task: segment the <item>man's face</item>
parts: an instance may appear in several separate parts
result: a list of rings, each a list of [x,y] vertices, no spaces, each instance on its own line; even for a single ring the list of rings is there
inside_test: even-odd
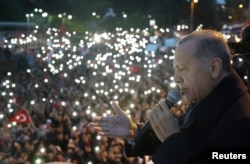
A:
[[[175,70],[175,82],[177,83],[180,90],[181,94],[187,101],[194,102],[198,102],[204,98],[212,89],[214,87],[213,80],[211,77],[210,72],[210,68],[209,61],[207,60],[202,61],[196,58],[194,54],[195,46],[195,41],[190,40],[190,41],[185,42],[180,45],[176,48],[175,57],[173,62]]]

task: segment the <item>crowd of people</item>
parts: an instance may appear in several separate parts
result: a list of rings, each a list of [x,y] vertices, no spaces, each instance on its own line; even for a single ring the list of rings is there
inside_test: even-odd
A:
[[[4,164],[12,164],[47,163],[56,161],[83,164],[100,163],[129,164],[146,163],[151,157],[128,157],[123,153],[124,139],[110,138],[99,135],[87,128],[87,124],[97,115],[107,116],[115,114],[109,102],[113,100],[119,101],[119,104],[135,122],[146,122],[147,118],[146,114],[160,99],[165,99],[168,91],[176,87],[173,78],[173,50],[163,51],[144,51],[150,40],[143,30],[135,29],[128,31],[119,28],[113,33],[104,32],[97,34],[86,32],[84,36],[78,36],[73,32],[66,31],[62,32],[54,28],[49,28],[41,34],[36,28],[31,35],[22,34],[9,38],[3,37],[1,42],[2,58],[6,58],[6,49],[8,49],[8,60],[15,59],[18,69],[2,70],[0,76],[0,117],[1,121],[0,140],[0,161]],[[27,110],[30,120],[25,122],[9,120],[20,110]],[[184,113],[187,107],[186,102],[182,101],[171,109],[177,118]]]
[[[72,37],[80,37],[73,33],[67,32],[62,33],[54,28],[48,28],[45,34],[35,29],[33,34],[29,35],[21,34],[14,37],[3,37],[1,59],[16,61],[17,69],[7,68],[1,72],[0,77],[0,117],[1,121],[0,140],[0,161],[4,164],[14,164],[45,163],[58,161],[63,162],[84,164],[99,163],[141,163],[147,159],[137,157],[128,159],[123,152],[124,141],[120,139],[113,139],[98,135],[85,127],[97,115],[111,115],[113,111],[109,103],[112,100],[119,100],[120,104],[135,122],[143,122],[147,120],[145,113],[153,107],[160,99],[164,99],[169,90],[175,87],[173,80],[172,56],[171,51],[165,52],[145,51],[145,47],[149,42],[148,36],[143,35],[143,31],[132,29],[128,31],[117,29],[116,33],[108,33],[92,34],[87,32],[77,41],[71,42]],[[20,117],[16,112],[23,109],[29,113],[30,121],[10,120],[11,117]],[[185,104],[177,105],[172,109],[177,116],[185,111]],[[8,49],[8,58],[6,58],[6,49]]]

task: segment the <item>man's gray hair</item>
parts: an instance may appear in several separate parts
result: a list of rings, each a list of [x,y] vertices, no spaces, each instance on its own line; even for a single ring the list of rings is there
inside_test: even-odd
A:
[[[210,59],[216,57],[220,58],[222,61],[223,70],[228,71],[231,69],[231,52],[226,40],[222,33],[212,30],[201,30],[199,31],[195,31],[179,40],[178,44],[177,42],[177,47],[182,44],[188,41],[193,40],[196,42],[195,49],[195,54],[194,54],[197,59],[202,60]]]

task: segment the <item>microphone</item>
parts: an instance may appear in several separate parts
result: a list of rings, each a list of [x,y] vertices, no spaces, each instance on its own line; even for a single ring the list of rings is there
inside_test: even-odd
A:
[[[168,94],[166,100],[165,98],[165,103],[166,103],[169,109],[181,99],[181,96],[178,90],[171,90]],[[138,143],[143,136],[145,136],[145,135],[148,131],[152,130],[152,128],[149,121],[147,121],[137,133],[136,137],[134,139],[135,144]]]

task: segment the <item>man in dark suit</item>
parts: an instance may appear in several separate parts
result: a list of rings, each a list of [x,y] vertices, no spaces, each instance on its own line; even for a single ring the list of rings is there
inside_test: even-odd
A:
[[[168,107],[164,101],[160,101],[148,114],[149,121],[153,130],[147,130],[146,135],[135,141],[134,139],[140,133],[140,129],[114,101],[112,105],[117,115],[105,117],[97,116],[88,126],[93,129],[101,135],[112,137],[117,137],[126,139],[125,151],[128,157],[135,156],[153,155],[153,161],[157,164],[167,164],[202,163],[206,163],[210,160],[218,160],[218,158],[235,158],[245,160],[250,157],[247,153],[250,148],[250,98],[249,89],[242,80],[232,68],[230,61],[231,54],[227,42],[222,34],[216,31],[208,30],[202,30],[193,32],[180,40],[177,45],[173,63],[175,70],[174,78],[180,91],[182,98],[190,102],[189,108],[182,118],[178,121],[171,113]]]

